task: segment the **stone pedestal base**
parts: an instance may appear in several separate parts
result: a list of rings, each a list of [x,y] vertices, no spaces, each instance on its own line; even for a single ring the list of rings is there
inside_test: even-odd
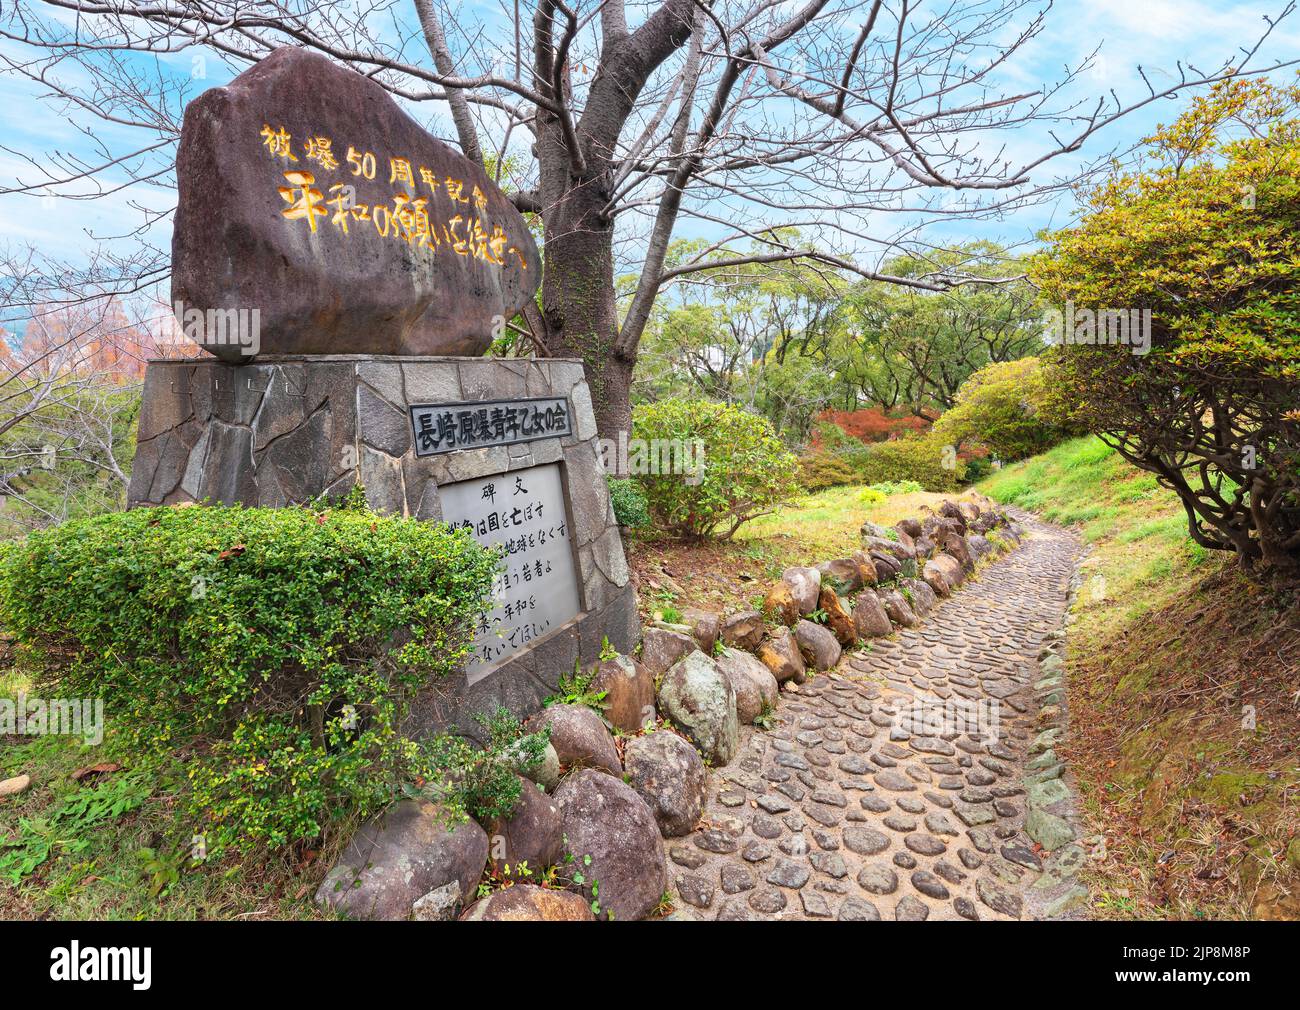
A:
[[[640,638],[635,598],[598,451],[590,396],[579,361],[428,357],[329,356],[265,358],[243,366],[212,361],[151,361],[146,376],[135,463],[128,495],[132,507],[190,501],[280,508],[346,493],[360,481],[376,511],[430,520],[444,519],[439,489],[446,485],[556,463],[559,468],[581,611],[499,663],[432,685],[417,707],[419,729],[457,726],[474,736],[481,730],[472,716],[503,704],[520,716],[533,712],[576,662],[595,662],[605,636],[619,651],[630,651]],[[571,434],[418,456],[410,406],[461,403],[561,396],[567,400]]]

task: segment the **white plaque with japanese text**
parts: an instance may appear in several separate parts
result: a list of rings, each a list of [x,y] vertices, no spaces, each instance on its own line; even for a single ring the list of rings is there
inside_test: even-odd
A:
[[[444,520],[452,526],[469,528],[480,543],[503,548],[506,563],[493,589],[494,606],[479,625],[466,671],[469,685],[477,682],[502,660],[535,643],[580,613],[581,605],[559,465],[552,463],[439,487]]]

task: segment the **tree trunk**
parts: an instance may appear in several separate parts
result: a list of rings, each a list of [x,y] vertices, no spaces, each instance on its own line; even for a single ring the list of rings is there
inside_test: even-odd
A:
[[[617,439],[620,432],[631,432],[630,393],[636,354],[617,349],[618,317],[613,274],[613,224],[601,214],[608,199],[602,176],[584,181],[572,178],[565,170],[567,184],[558,199],[544,211],[545,232],[542,307],[546,323],[548,349],[551,356],[581,358],[590,389],[598,431],[603,439]]]
[[[534,150],[539,168],[539,199],[544,226],[542,311],[548,355],[581,358],[591,392],[596,422],[601,438],[613,439],[630,430],[630,390],[643,318],[639,318],[621,343],[613,270],[613,218],[610,210],[618,139],[654,69],[690,39],[698,16],[697,0],[666,0],[632,35],[627,32],[621,4],[611,4],[605,14],[600,62],[577,123],[555,110],[539,109]],[[538,33],[534,63],[536,88],[559,104],[571,109],[567,42],[576,26],[575,14],[561,5],[571,33],[552,53],[554,7],[539,7],[534,23]],[[665,244],[676,212],[669,215],[660,207],[659,223]],[[646,260],[650,277],[655,277],[661,265],[652,253]]]

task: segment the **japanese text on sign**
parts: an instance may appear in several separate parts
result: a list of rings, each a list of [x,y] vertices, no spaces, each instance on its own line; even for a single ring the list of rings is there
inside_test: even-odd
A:
[[[490,666],[535,643],[577,615],[581,609],[559,464],[547,464],[474,480],[445,485],[439,489],[445,521],[454,528],[467,528],[481,544],[498,547],[504,555],[504,565],[493,587],[493,608],[480,620],[467,667],[469,684],[486,675]]]
[[[417,456],[428,456],[458,450],[484,448],[572,434],[572,418],[567,400],[563,397],[542,398],[410,406],[410,411]]]
[[[371,150],[358,150],[349,143],[345,153],[336,148],[332,137],[317,135],[296,139],[283,127],[264,124],[260,132],[261,146],[280,171],[284,183],[276,186],[285,205],[280,214],[286,221],[303,221],[312,234],[329,229],[341,237],[352,236],[354,227],[365,233],[372,228],[379,239],[392,239],[432,254],[445,251],[500,267],[509,265],[527,269],[524,253],[511,242],[504,228],[487,220],[488,196],[473,181],[442,175],[403,156],[379,157]],[[357,185],[374,182],[372,189],[383,185],[383,165],[386,161],[392,191],[377,202],[359,202]]]

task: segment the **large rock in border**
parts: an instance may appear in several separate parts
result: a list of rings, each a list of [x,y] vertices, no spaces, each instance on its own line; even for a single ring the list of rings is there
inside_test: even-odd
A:
[[[863,547],[874,557],[882,554],[899,561],[916,559],[914,541],[910,538],[896,530],[890,530],[895,537],[863,536]]]
[[[866,566],[856,558],[840,558],[822,562],[817,566],[821,576],[821,596],[829,588],[836,593],[847,595],[857,591],[866,583],[867,575]],[[875,582],[874,564],[870,570],[871,581]]]
[[[692,635],[700,648],[706,655],[712,655],[719,637],[721,628],[721,619],[718,613],[697,608],[688,608],[682,612],[682,623],[690,627]]]
[[[964,537],[966,531],[967,517],[959,505],[949,500],[944,500],[938,510],[938,515],[956,524],[956,531]]]
[[[489,841],[488,854],[489,862],[498,868],[507,865],[514,866],[524,861],[534,873],[557,863],[564,855],[563,837],[558,808],[553,799],[528,780],[521,777],[521,795],[510,817],[486,821],[483,826]]]
[[[964,571],[969,573],[975,569],[975,559],[964,535],[951,534],[943,541],[943,550],[954,557],[959,561]]]
[[[856,644],[857,638],[857,630],[851,614],[840,597],[831,587],[823,585],[818,607],[826,614],[826,625],[841,646],[846,647]],[[874,581],[874,568],[871,580]]]
[[[922,575],[940,595],[944,595],[928,573],[938,573],[950,592],[961,585],[965,577],[965,573],[960,561],[948,553],[942,553],[926,562]]]
[[[931,559],[926,562],[920,571],[921,579],[930,587],[937,597],[946,598],[952,593],[952,588],[943,569],[935,560]]]
[[[315,893],[315,902],[357,919],[380,920],[404,920],[410,917],[415,903],[430,892],[454,883],[463,902],[474,894],[488,858],[488,836],[478,824],[467,820],[448,826],[443,810],[428,801],[402,800],[363,826]]]
[[[801,609],[794,596],[790,583],[784,580],[778,580],[771,587],[765,597],[762,606],[762,612],[768,619],[786,626],[793,626],[801,617]]]
[[[806,667],[796,642],[789,628],[781,627],[772,632],[760,646],[757,652],[758,657],[772,673],[779,684],[791,680],[801,684],[805,678]]]
[[[834,668],[839,661],[842,649],[834,634],[825,627],[806,619],[801,621],[795,626],[794,633],[801,654],[806,664],[818,672],[824,672]]]
[[[751,652],[756,652],[766,628],[762,613],[755,611],[744,611],[728,615],[723,619],[720,632],[721,639],[725,644]]]
[[[986,557],[994,552],[993,544],[983,535],[979,533],[973,533],[967,537],[967,543],[972,553],[977,561]]]
[[[714,661],[696,650],[678,661],[662,678],[658,697],[660,711],[686,734],[709,762],[716,766],[728,764],[738,748],[738,726],[736,698],[730,682]]]
[[[920,623],[910,604],[900,591],[894,588],[890,588],[879,592],[881,602],[892,623],[901,627],[914,628]]]
[[[870,589],[865,589],[857,595],[854,602],[853,615],[856,630],[859,638],[876,638],[890,635],[893,631],[888,614],[876,592]]]
[[[912,591],[912,608],[918,617],[926,617],[938,603],[936,594],[932,587],[921,578],[905,580],[904,584]]]
[[[587,899],[592,901],[593,883],[598,885],[598,901],[603,914],[612,913],[614,918],[625,921],[645,918],[657,907],[668,885],[663,844],[653,812],[637,792],[619,779],[586,769],[566,778],[555,794],[568,847],[585,880],[578,886]]]
[[[858,565],[864,586],[874,586],[880,579],[880,574],[875,561],[869,552],[862,550],[857,550],[850,556]]]
[[[637,732],[655,719],[654,696],[654,675],[633,657],[619,655],[607,660],[601,660],[595,668],[590,685],[590,691],[606,693],[602,701],[605,719],[614,727],[628,733]]]
[[[679,837],[690,833],[699,821],[703,810],[707,781],[707,771],[699,754],[691,744],[670,730],[664,729],[629,740],[625,753],[628,783],[648,805],[663,837]]]
[[[647,628],[642,637],[640,661],[653,678],[663,673],[684,656],[699,647],[693,637],[682,633],[661,628]]]
[[[596,768],[617,776],[623,773],[614,741],[598,714],[584,705],[558,704],[547,707],[527,720],[526,727],[529,732],[538,732],[545,726],[550,726],[550,742],[563,766],[569,769],[584,767]]]
[[[738,723],[750,725],[765,707],[775,707],[779,691],[777,681],[765,664],[751,654],[725,646],[715,660],[717,667],[731,683],[736,699]]]
[[[461,921],[595,921],[588,900],[574,892],[528,884],[514,884],[474,903],[461,916]]]
[[[892,554],[879,550],[872,550],[870,555],[875,565],[880,581],[890,581],[899,577],[902,571],[902,562]]]
[[[785,569],[780,579],[790,587],[792,596],[801,616],[806,616],[816,609],[821,586],[821,573],[817,568],[804,566],[796,566]]]

